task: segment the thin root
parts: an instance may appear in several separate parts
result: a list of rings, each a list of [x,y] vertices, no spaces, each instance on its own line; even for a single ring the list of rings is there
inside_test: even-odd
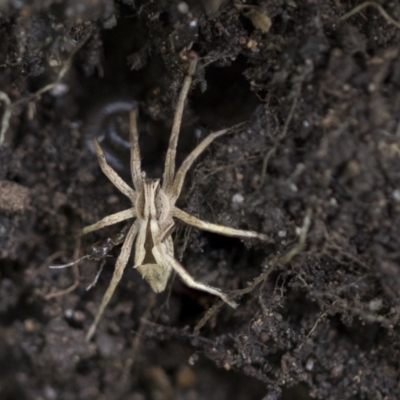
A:
[[[365,8],[369,6],[376,8],[380,13],[383,18],[389,23],[393,24],[395,26],[399,29],[400,29],[400,23],[391,17],[381,5],[373,1],[367,1],[365,2],[360,4],[345,14],[340,18],[340,21],[344,21],[356,14],[358,13]]]
[[[243,289],[233,291],[229,293],[231,297],[240,297],[253,291],[254,291],[257,286],[264,283],[268,277],[278,265],[286,264],[292,260],[294,256],[300,253],[304,248],[311,223],[311,219],[312,213],[311,209],[307,209],[305,217],[303,219],[303,223],[298,233],[299,237],[298,243],[291,249],[281,257],[278,257],[270,263],[268,269],[255,278],[252,284]],[[197,334],[200,330],[217,311],[225,304],[224,301],[219,301],[207,311],[203,317],[194,328],[194,333]]]
[[[77,264],[82,258],[79,258],[79,252],[81,243],[80,239],[78,239],[74,250],[74,259],[78,260],[72,263],[68,263],[71,265],[66,264],[63,266],[50,266],[50,268],[54,267],[58,267],[63,268],[67,266],[72,266],[74,281],[71,286],[68,287],[68,288],[45,295],[44,298],[47,300],[57,297],[60,297],[65,295],[71,292],[77,288],[79,284],[80,280],[80,276],[79,271]]]
[[[9,122],[12,114],[13,108],[18,105],[29,102],[30,100],[35,99],[41,96],[42,94],[51,90],[57,85],[61,82],[67,72],[69,71],[73,57],[82,47],[86,42],[90,35],[89,35],[81,41],[71,52],[59,71],[57,77],[55,81],[51,83],[46,85],[34,93],[27,96],[21,98],[13,102],[11,102],[8,96],[5,92],[0,91],[0,101],[3,101],[5,104],[5,109],[2,117],[0,131],[0,148],[5,140],[5,136],[9,126]]]

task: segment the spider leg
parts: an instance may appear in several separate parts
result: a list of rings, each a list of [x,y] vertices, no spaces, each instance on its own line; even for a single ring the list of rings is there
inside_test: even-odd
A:
[[[99,221],[82,229],[82,235],[95,231],[107,226],[112,225],[130,218],[132,218],[136,217],[136,213],[134,208],[131,208],[105,217]]]
[[[200,229],[214,233],[220,234],[225,236],[236,237],[253,238],[257,238],[264,241],[270,241],[270,238],[266,235],[253,231],[235,229],[221,225],[215,224],[201,220],[183,211],[176,207],[174,207],[173,212],[173,216],[181,220],[187,224],[194,226]]]
[[[101,168],[103,172],[114,185],[125,195],[134,202],[136,198],[136,192],[126,184],[124,180],[109,166],[106,160],[104,153],[101,148],[97,140],[94,138],[93,142],[96,153],[98,157],[98,161]]]
[[[122,247],[121,252],[116,262],[114,273],[108,288],[103,298],[100,306],[95,317],[94,321],[90,327],[86,336],[86,341],[90,341],[93,335],[105,309],[111,298],[123,274],[125,268],[129,259],[135,238],[138,230],[139,225],[136,221],[130,229],[128,233],[125,241]]]
[[[171,191],[172,191],[172,198],[174,202],[180,195],[184,181],[186,175],[193,163],[212,142],[217,138],[229,132],[229,129],[224,129],[210,134],[198,144],[186,158],[183,162],[175,175]],[[165,190],[169,190],[168,186]]]
[[[228,295],[219,289],[209,285],[196,281],[184,268],[172,255],[165,251],[161,243],[154,245],[152,251],[156,260],[162,259],[164,263],[169,265],[180,277],[186,285],[192,288],[206,292],[214,295],[219,297],[226,303],[235,309],[238,306]]]
[[[163,180],[162,188],[165,190],[171,187],[173,183],[175,172],[175,168],[176,150],[182,119],[184,106],[192,80],[193,75],[195,71],[197,63],[197,58],[191,60],[189,67],[188,75],[186,76],[180,93],[176,110],[174,118],[172,130],[169,142],[169,146],[167,151],[166,158]]]
[[[134,186],[135,190],[139,192],[143,189],[143,185],[141,167],[141,160],[139,143],[137,123],[137,117],[138,113],[137,109],[133,109],[130,114],[130,132],[131,154],[131,169],[132,179]]]

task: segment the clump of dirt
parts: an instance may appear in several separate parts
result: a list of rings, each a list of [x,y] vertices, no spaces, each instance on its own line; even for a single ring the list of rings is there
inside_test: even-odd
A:
[[[369,2],[347,15],[358,3],[302,2],[158,1],[36,1],[31,4],[9,0],[0,5],[0,140],[5,139],[0,148],[0,398],[5,399],[269,399],[399,399],[400,235],[400,140],[398,112],[400,101],[400,9],[395,3]],[[124,178],[130,179],[126,105],[139,102],[140,140],[144,170],[160,178],[176,101],[186,69],[187,50],[201,57],[185,112],[178,153],[178,164],[209,131],[241,123],[230,134],[218,140],[193,168],[178,206],[203,219],[229,226],[263,232],[272,239],[268,243],[222,237],[179,225],[174,237],[176,257],[197,279],[236,293],[241,305],[234,310],[222,305],[212,296],[190,289],[174,278],[164,294],[154,295],[133,268],[128,267],[91,344],[83,340],[109,282],[119,248],[113,250],[95,288],[85,291],[96,275],[98,263],[86,259],[74,270],[48,270],[49,264],[68,263],[76,256],[89,253],[92,244],[118,232],[123,226],[112,226],[78,241],[79,228],[130,206],[101,172],[88,139],[101,136],[110,161]],[[61,297],[53,294],[72,285],[77,287]]]

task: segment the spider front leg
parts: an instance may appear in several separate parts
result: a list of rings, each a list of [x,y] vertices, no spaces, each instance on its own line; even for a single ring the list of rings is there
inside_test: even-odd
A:
[[[93,139],[93,143],[98,159],[99,164],[102,171],[108,178],[117,188],[119,190],[126,196],[134,203],[136,198],[136,192],[130,187],[126,183],[117,173],[114,169],[109,166],[106,160],[104,153],[96,139]]]
[[[139,142],[137,123],[137,117],[138,113],[136,108],[130,114],[130,133],[131,155],[131,173],[133,184],[135,189],[139,194],[143,189],[143,183],[141,167],[141,162]]]
[[[164,170],[162,187],[167,193],[168,189],[172,187],[175,174],[176,150],[179,136],[183,113],[185,103],[196,67],[197,63],[197,58],[193,58],[190,62],[188,74],[185,78],[179,97],[174,117],[173,125],[166,157],[165,167]]]
[[[185,178],[188,171],[194,162],[213,141],[217,138],[227,133],[233,132],[231,129],[224,129],[210,134],[199,143],[186,158],[181,165],[176,174],[173,181],[172,187],[166,187],[166,191],[172,194],[172,199],[174,203],[179,196],[182,189]]]

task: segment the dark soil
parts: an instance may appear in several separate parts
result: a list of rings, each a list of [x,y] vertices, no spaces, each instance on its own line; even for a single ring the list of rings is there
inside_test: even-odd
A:
[[[0,149],[0,399],[78,399],[267,399],[400,399],[400,75],[400,31],[373,3],[345,20],[340,20],[358,1],[252,1],[249,8],[218,0],[186,1],[80,0],[31,2],[8,0],[0,4],[0,90],[11,100],[11,116],[4,143]],[[119,248],[114,249],[95,288],[87,291],[100,263],[84,259],[77,269],[49,270],[48,265],[66,263],[89,252],[94,243],[118,232],[124,224],[101,230],[77,241],[78,229],[130,205],[101,172],[90,144],[91,137],[105,135],[104,145],[111,164],[129,180],[129,150],[111,140],[114,134],[126,142],[127,122],[126,104],[139,104],[143,166],[150,176],[161,176],[176,101],[187,66],[186,49],[201,57],[183,120],[178,157],[179,164],[201,137],[218,128],[244,123],[212,145],[191,171],[178,206],[207,221],[266,233],[272,242],[226,238],[179,225],[174,235],[176,256],[194,277],[226,290],[248,289],[236,310],[221,306],[213,296],[189,289],[175,277],[164,294],[155,295],[134,269],[128,267],[91,343],[83,340],[110,280]],[[400,7],[397,2],[379,1],[391,18],[400,21]],[[47,296],[70,286],[78,276],[80,285],[63,296]],[[3,95],[0,101],[0,117],[3,125],[8,111]],[[34,96],[40,89],[53,82],[53,88]],[[206,314],[209,318],[200,329],[194,329]],[[58,73],[73,58],[65,75]]]

